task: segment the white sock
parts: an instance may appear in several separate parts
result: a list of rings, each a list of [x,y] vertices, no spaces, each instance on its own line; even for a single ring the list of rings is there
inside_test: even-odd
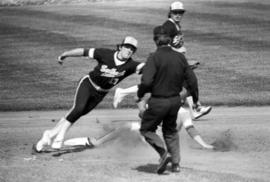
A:
[[[63,123],[68,122],[63,116],[56,125],[55,127],[49,130],[47,130],[49,133],[50,138],[54,138],[60,131],[63,124]]]
[[[57,141],[63,141],[66,133],[71,126],[72,125],[69,121],[68,122],[65,118],[61,124],[60,129],[56,136],[54,140],[54,142]]]

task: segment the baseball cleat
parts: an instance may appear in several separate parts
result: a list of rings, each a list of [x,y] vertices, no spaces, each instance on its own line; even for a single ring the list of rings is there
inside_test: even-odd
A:
[[[33,155],[42,153],[42,150],[38,150],[37,148],[37,144],[33,144],[32,149],[31,155],[32,154]]]
[[[113,107],[116,108],[118,107],[118,105],[123,99],[125,95],[123,95],[121,91],[124,90],[120,88],[116,88],[113,101]]]
[[[166,171],[167,165],[168,163],[172,161],[171,155],[170,157],[166,152],[162,157],[160,161],[160,163],[157,169],[157,173],[160,174],[164,173],[165,169]]]
[[[172,164],[172,170],[171,168],[172,172],[179,173],[180,171],[180,165],[178,164]]]
[[[87,141],[86,146],[88,148],[94,148],[95,146],[93,143],[93,139],[92,139],[89,137],[87,137]]]
[[[212,109],[212,107],[210,106],[201,106],[197,108],[196,107],[196,111],[195,109],[193,113],[193,118],[196,119],[198,119],[203,116],[209,113]]]
[[[43,134],[42,138],[33,146],[33,149],[36,151],[34,152],[40,153],[46,145],[50,145],[51,143],[50,133],[47,129]]]

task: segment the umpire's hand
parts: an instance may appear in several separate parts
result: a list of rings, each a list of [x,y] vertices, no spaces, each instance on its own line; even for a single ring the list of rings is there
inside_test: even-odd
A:
[[[146,101],[144,100],[140,100],[142,101],[137,102],[137,104],[139,111],[139,117],[142,118],[144,111],[145,113],[146,107]]]

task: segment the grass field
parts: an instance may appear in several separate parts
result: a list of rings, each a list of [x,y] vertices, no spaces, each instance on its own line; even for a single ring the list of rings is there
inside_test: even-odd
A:
[[[92,69],[95,64],[95,60],[79,59],[68,59],[62,67],[56,63],[56,59],[63,51],[78,47],[112,47],[121,41],[124,36],[129,35],[135,36],[139,41],[139,49],[135,57],[138,61],[145,61],[149,53],[155,49],[152,39],[152,28],[166,20],[168,5],[171,1],[138,1],[103,1],[84,4],[51,4],[35,6],[0,7],[0,71],[0,110],[4,111],[13,110],[39,110],[68,109],[72,104],[74,95],[78,80]],[[269,34],[270,24],[269,11],[270,3],[266,1],[230,1],[226,2],[218,1],[195,0],[193,1],[184,1],[187,12],[184,17],[182,25],[185,36],[185,44],[188,49],[187,57],[201,61],[201,66],[196,71],[199,81],[201,101],[206,104],[217,105],[270,105],[270,89],[269,58],[270,38]],[[134,75],[121,83],[122,87],[130,86],[139,82],[139,76]],[[112,93],[110,93],[99,107],[104,108],[111,108]],[[122,107],[134,107],[133,97],[129,97]]]

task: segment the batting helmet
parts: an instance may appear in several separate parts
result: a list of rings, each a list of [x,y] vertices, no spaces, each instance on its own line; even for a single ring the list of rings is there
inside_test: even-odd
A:
[[[183,13],[187,10],[184,9],[184,6],[182,2],[178,1],[174,2],[170,5],[170,11],[173,12],[179,12]]]

